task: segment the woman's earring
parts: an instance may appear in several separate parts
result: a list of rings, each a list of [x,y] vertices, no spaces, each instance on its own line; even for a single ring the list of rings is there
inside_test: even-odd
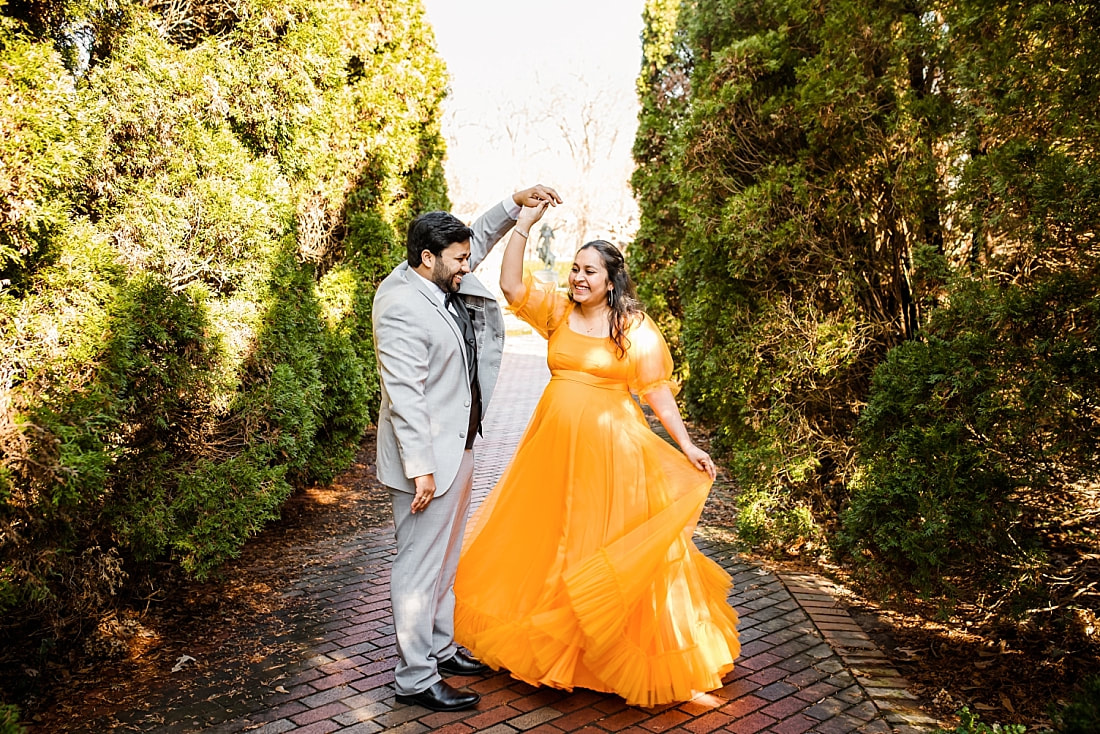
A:
[[[615,299],[614,290],[609,288],[607,298],[609,307],[614,308]]]

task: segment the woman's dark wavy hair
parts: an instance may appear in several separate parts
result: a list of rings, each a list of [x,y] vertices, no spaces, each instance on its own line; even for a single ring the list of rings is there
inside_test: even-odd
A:
[[[610,337],[615,345],[617,356],[622,359],[625,355],[630,343],[625,334],[631,325],[644,311],[643,306],[637,298],[635,286],[627,270],[624,256],[615,246],[604,240],[593,240],[583,245],[578,252],[588,249],[594,249],[600,256],[613,289],[609,292],[609,304],[611,308],[609,315]]]

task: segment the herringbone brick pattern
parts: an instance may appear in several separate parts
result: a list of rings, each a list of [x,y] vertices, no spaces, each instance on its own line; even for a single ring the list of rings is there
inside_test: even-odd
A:
[[[285,620],[285,640],[295,652],[276,659],[257,661],[245,670],[224,671],[223,679],[180,697],[167,692],[141,709],[113,721],[116,729],[162,733],[195,731],[322,734],[329,732],[467,733],[512,734],[516,732],[718,732],[788,734],[902,733],[927,731],[936,724],[921,714],[903,680],[865,634],[834,601],[826,581],[809,575],[777,575],[742,558],[722,534],[702,527],[695,538],[700,549],[729,571],[735,583],[730,601],[739,613],[742,656],[722,688],[688,702],[647,709],[626,706],[617,696],[579,690],[571,693],[530,687],[500,672],[486,677],[452,678],[450,682],[482,693],[477,709],[448,714],[395,703],[392,675],[396,652],[388,595],[389,568],[394,548],[392,529],[382,528],[354,537],[333,538],[318,546],[287,595],[300,597],[304,607]],[[547,377],[541,344],[529,338],[512,337],[483,439],[476,448],[475,502],[483,498],[509,459]]]

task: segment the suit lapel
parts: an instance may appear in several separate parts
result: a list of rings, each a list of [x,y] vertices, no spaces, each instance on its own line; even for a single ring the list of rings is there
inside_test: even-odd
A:
[[[458,292],[464,296],[475,296],[488,299],[494,299],[494,297],[480,281],[475,277],[473,273],[469,273],[464,276]]]
[[[465,364],[466,360],[465,343],[461,328],[444,305],[440,303],[436,296],[424,279],[414,272],[413,273],[406,263],[404,276],[407,282],[418,292],[420,296],[426,299],[438,316],[444,320],[456,338]]]

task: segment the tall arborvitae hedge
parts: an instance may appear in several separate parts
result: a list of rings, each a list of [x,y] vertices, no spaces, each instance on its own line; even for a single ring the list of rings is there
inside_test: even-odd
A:
[[[1100,574],[1087,524],[1096,501],[1100,410],[1098,388],[1100,165],[1095,103],[1100,75],[1100,24],[1095,4],[1032,2],[1007,3],[766,0],[649,1],[635,188],[641,198],[642,225],[630,258],[641,279],[660,274],[646,300],[664,318],[678,318],[687,375],[685,394],[694,417],[709,424],[740,491],[740,529],[746,541],[783,548],[830,541],[836,551],[902,588],[1038,606],[1084,604],[1095,612],[1096,602],[1069,596]]]
[[[438,119],[446,79],[419,3],[398,1],[256,0],[144,3],[125,0],[9,1],[0,3],[0,607],[9,619],[48,614],[57,625],[100,608],[123,580],[143,562],[168,560],[202,579],[276,514],[295,484],[328,480],[350,462],[378,398],[368,313],[375,285],[399,257],[403,224],[418,210],[447,207]]]
[[[677,155],[674,147],[675,135],[687,109],[690,67],[686,63],[682,33],[678,31],[680,0],[651,0],[645,7],[642,39],[643,63],[637,86],[641,109],[633,150],[636,166],[631,185],[640,208],[640,221],[633,245],[628,251],[629,266],[647,310],[661,328],[673,352],[678,370],[683,373],[686,367],[680,336],[682,312],[675,264],[679,257],[683,225],[679,217]]]
[[[899,583],[970,598],[977,589],[986,591],[986,604],[1004,612],[1067,620],[1079,632],[1096,629],[1100,600],[1091,589],[1100,583],[1100,537],[1096,532],[1100,471],[1100,379],[1100,125],[1095,101],[1100,93],[1100,5],[1074,2],[959,2],[942,5],[934,25],[943,42],[941,93],[951,101],[951,130],[938,141],[936,161],[948,206],[943,224],[947,289],[940,305],[930,313],[920,337],[890,352],[877,372],[859,423],[859,467],[844,520],[844,548]]]
[[[888,348],[914,332],[918,309],[912,264],[925,219],[935,220],[938,206],[924,129],[936,130],[935,105],[916,106],[931,81],[909,73],[917,50],[897,41],[901,27],[919,28],[919,21],[901,8],[870,3],[746,2],[714,0],[683,4],[663,76],[642,72],[650,98],[676,104],[676,125],[670,128],[655,104],[642,107],[641,131],[664,130],[658,154],[648,152],[639,137],[636,188],[642,198],[642,234],[659,231],[658,248],[640,238],[630,253],[645,278],[645,261],[656,251],[681,313],[683,349],[690,372],[686,394],[695,414],[715,424],[717,448],[726,455],[742,487],[742,528],[751,538],[782,525],[793,538],[808,531],[809,518],[834,516],[844,499],[842,482],[852,466],[852,432],[872,371]],[[671,84],[670,75],[690,79]]]

